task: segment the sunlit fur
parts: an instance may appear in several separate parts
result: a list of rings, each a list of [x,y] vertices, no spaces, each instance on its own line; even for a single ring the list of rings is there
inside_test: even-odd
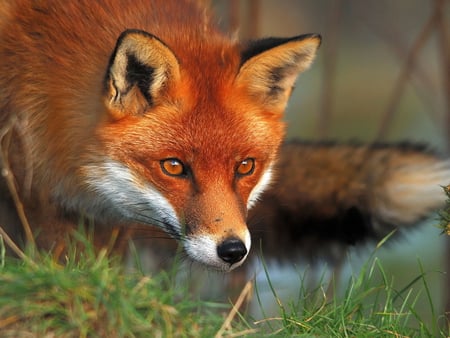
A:
[[[284,132],[283,113],[297,75],[309,67],[320,43],[319,35],[304,35],[286,39],[265,39],[251,43],[241,43],[220,32],[208,10],[195,1],[167,0],[137,0],[122,2],[115,0],[42,1],[19,0],[0,3],[0,125],[8,136],[1,142],[7,155],[28,217],[34,230],[40,233],[38,243],[48,248],[60,246],[69,230],[77,226],[81,215],[92,220],[100,237],[107,237],[108,228],[125,227],[135,222],[158,226],[182,241],[191,257],[215,268],[228,271],[244,260],[225,264],[217,255],[217,246],[231,238],[241,241],[250,251],[250,241],[246,222],[248,206],[252,206],[268,184]],[[187,170],[182,176],[168,175],[161,168],[161,161],[172,158],[179,160]],[[237,175],[238,164],[249,158],[254,159],[255,167],[248,175]],[[0,186],[4,200],[8,195],[6,186]]]

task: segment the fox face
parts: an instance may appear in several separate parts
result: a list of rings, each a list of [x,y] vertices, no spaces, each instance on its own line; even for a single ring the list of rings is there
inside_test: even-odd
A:
[[[240,265],[250,250],[250,235],[246,225],[247,212],[270,182],[273,166],[284,131],[282,114],[297,74],[309,66],[321,39],[316,34],[289,39],[262,40],[248,47],[234,46],[219,51],[222,61],[209,62],[204,58],[205,69],[201,74],[183,66],[188,63],[185,56],[179,55],[158,38],[144,31],[128,30],[120,36],[111,58],[105,79],[104,97],[105,117],[95,131],[102,150],[91,162],[80,169],[88,191],[94,192],[95,201],[83,206],[88,213],[102,214],[104,218],[137,222],[159,226],[181,242],[191,258],[219,270],[228,271]]]
[[[270,38],[242,44],[219,31],[207,9],[195,1],[135,0],[123,4],[113,0],[45,1],[37,3],[27,0],[19,0],[1,7],[2,27],[0,38],[0,121],[20,120],[20,133],[14,133],[12,141],[23,153],[11,150],[9,154],[19,190],[28,192],[24,204],[33,228],[41,230],[42,246],[53,247],[62,240],[61,235],[76,226],[79,215],[92,219],[99,229],[137,223],[159,226],[182,242],[190,258],[217,269],[228,271],[241,264],[250,250],[250,235],[246,225],[247,212],[270,182],[272,171],[284,130],[282,116],[297,75],[310,66],[320,42],[319,35],[307,35],[284,39]]]

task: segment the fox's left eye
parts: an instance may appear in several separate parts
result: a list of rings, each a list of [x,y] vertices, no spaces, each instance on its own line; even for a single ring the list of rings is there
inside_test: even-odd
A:
[[[245,176],[250,175],[253,173],[255,166],[255,160],[252,158],[248,158],[244,160],[237,166],[236,173],[238,176]]]
[[[179,160],[175,158],[171,158],[163,160],[160,163],[162,171],[167,175],[172,176],[182,176],[186,174],[186,171],[183,163]]]

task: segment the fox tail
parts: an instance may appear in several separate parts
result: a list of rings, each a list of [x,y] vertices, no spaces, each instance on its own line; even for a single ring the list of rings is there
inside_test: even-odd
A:
[[[393,231],[404,232],[444,206],[446,198],[443,187],[450,182],[450,160],[442,157],[422,145],[406,144],[387,144],[321,143],[294,141],[285,144],[280,153],[280,158],[277,169],[277,177],[270,189],[264,193],[260,202],[251,211],[249,220],[255,242],[261,241],[264,254],[275,256],[291,256],[293,251],[299,251],[301,256],[307,258],[322,256],[332,259],[338,247],[340,252],[349,246],[381,240]]]

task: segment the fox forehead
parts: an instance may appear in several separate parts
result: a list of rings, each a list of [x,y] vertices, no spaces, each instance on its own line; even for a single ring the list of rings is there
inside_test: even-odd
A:
[[[119,156],[123,155],[142,156],[151,159],[161,159],[171,157],[178,157],[191,162],[201,158],[226,158],[233,161],[243,160],[247,157],[257,157],[265,159],[272,159],[283,135],[284,123],[277,117],[271,116],[256,106],[247,105],[243,108],[235,104],[219,103],[214,102],[200,102],[195,105],[183,104],[179,103],[175,105],[167,104],[149,109],[144,116],[127,118],[99,129],[105,143],[115,145],[107,147]],[[133,154],[124,154],[129,150]]]
[[[157,140],[158,145],[149,143],[141,149],[142,155],[146,156],[150,159],[159,160],[169,158],[177,158],[181,160],[186,164],[190,165],[193,169],[213,171],[217,173],[224,170],[228,173],[238,163],[248,158],[254,158],[261,162],[272,161],[278,148],[278,143],[274,135],[267,133],[257,133],[258,126],[253,122],[253,126],[248,124],[244,121],[240,123],[229,121],[212,121],[208,124],[190,124],[190,125],[179,123],[178,126],[173,126],[169,136]]]
[[[242,156],[256,156],[267,157],[274,151],[273,147],[277,145],[282,135],[283,122],[279,121],[272,121],[265,116],[264,112],[254,108],[250,109],[222,104],[205,104],[196,106],[194,109],[186,113],[179,123],[179,129],[186,134],[189,139],[187,143],[194,152],[195,155],[200,155],[203,151],[207,154],[216,154],[217,157],[221,157],[225,154],[235,160],[243,160]]]

